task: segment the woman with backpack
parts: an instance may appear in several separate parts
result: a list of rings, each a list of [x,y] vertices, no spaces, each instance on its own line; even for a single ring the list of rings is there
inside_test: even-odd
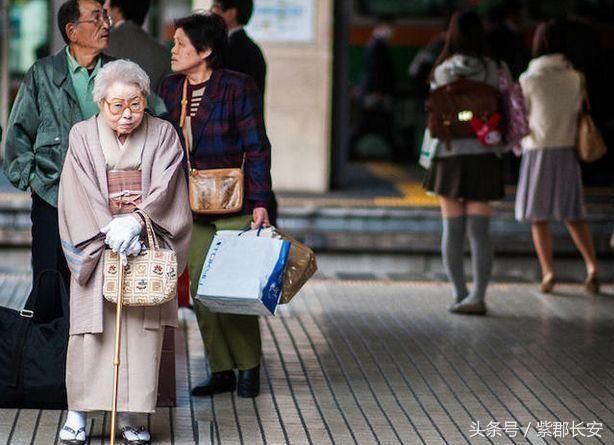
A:
[[[453,313],[482,315],[486,314],[485,294],[491,275],[493,256],[489,228],[492,209],[488,202],[504,198],[501,155],[504,149],[499,128],[501,115],[497,107],[500,102],[500,94],[497,89],[499,65],[484,55],[484,30],[479,16],[474,12],[457,12],[452,16],[444,47],[431,74],[430,86],[431,92],[428,104],[429,122],[422,151],[430,154],[430,164],[422,186],[439,197],[443,220],[442,253],[445,269],[453,288],[455,303],[448,309]],[[474,285],[470,293],[467,288],[463,267],[465,235],[467,231],[470,243]]]
[[[586,92],[583,75],[574,69],[566,56],[569,24],[563,21],[553,21],[538,28],[535,34],[533,53],[535,57],[519,79],[527,106],[530,134],[522,140],[523,151],[516,200],[515,214],[518,221],[531,223],[533,240],[536,249],[542,272],[541,292],[546,293],[552,292],[555,282],[553,267],[552,236],[550,230],[550,221],[564,221],[571,236],[586,263],[587,275],[585,286],[588,293],[599,294],[598,266],[592,239],[587,223],[581,171],[576,150],[577,127],[578,117]]]

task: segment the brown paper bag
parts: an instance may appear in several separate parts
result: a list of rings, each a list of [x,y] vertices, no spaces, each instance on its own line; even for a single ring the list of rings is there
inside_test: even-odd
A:
[[[286,304],[293,298],[309,279],[317,270],[317,264],[315,254],[311,249],[298,241],[279,229],[275,228],[275,232],[283,239],[290,241],[291,245],[288,259],[283,278],[282,296],[279,304]]]

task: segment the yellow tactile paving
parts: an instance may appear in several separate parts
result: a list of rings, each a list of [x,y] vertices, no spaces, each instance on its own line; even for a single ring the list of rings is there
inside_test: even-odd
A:
[[[379,197],[374,199],[375,206],[400,207],[438,207],[438,197],[427,194],[419,182],[412,178],[409,175],[402,166],[389,163],[373,163],[368,165],[369,171],[376,176],[392,182],[394,186],[403,196],[399,198]]]

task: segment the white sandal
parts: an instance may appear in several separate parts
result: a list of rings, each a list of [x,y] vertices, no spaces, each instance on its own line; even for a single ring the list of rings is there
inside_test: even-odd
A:
[[[77,430],[65,425],[62,428],[60,432],[60,436],[62,432],[65,432],[72,436],[68,438],[64,438],[60,437],[62,443],[69,445],[83,445],[87,442],[87,437],[85,427],[82,427]]]
[[[132,445],[148,445],[151,441],[151,437],[149,432],[142,426],[137,429],[130,426],[124,426],[121,430],[121,434],[125,444]]]

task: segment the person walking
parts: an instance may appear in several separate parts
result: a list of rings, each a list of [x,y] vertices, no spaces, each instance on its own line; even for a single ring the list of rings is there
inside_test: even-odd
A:
[[[205,257],[216,230],[236,230],[270,225],[266,206],[271,196],[270,159],[271,153],[262,115],[262,100],[254,80],[249,76],[223,68],[223,57],[227,44],[227,29],[222,18],[213,13],[189,15],[177,21],[171,63],[174,74],[163,80],[159,92],[169,111],[167,117],[179,133],[185,149],[190,155],[191,166],[196,169],[239,168],[244,165],[244,200],[242,209],[235,214],[206,216],[194,215],[194,225],[188,261],[192,295],[195,296]],[[259,392],[259,372],[262,351],[259,324],[257,316],[212,313],[198,300],[194,298],[194,308],[211,369],[209,378],[192,389],[192,394],[200,396],[232,391],[237,387],[237,380],[234,369],[238,369],[238,395],[242,397],[256,397]]]
[[[530,132],[522,141],[523,152],[515,206],[515,216],[518,221],[531,223],[531,231],[542,273],[541,292],[546,293],[552,292],[556,279],[553,266],[553,251],[550,221],[564,221],[568,230],[586,265],[587,274],[585,286],[588,293],[597,294],[600,290],[597,259],[590,231],[586,221],[586,212],[581,172],[576,149],[578,115],[587,94],[583,75],[574,69],[566,56],[568,37],[568,29],[566,21],[553,21],[539,27],[535,35],[533,52],[534,58],[519,79],[527,107]]]
[[[149,75],[152,91],[157,91],[161,79],[170,72],[169,51],[164,45],[157,41],[142,28],[150,6],[150,0],[106,0],[105,5],[113,21],[108,47],[106,53],[115,58],[122,58],[131,60],[138,64]]]
[[[504,195],[501,154],[504,147],[500,142],[487,147],[474,135],[446,140],[435,138],[427,127],[423,150],[429,153],[432,160],[425,176],[423,185],[426,190],[438,196],[442,214],[443,230],[441,247],[444,266],[453,288],[455,302],[449,309],[452,313],[475,314],[486,314],[485,296],[492,269],[493,253],[490,236],[491,201],[501,199]],[[473,12],[456,12],[451,19],[444,48],[437,61],[431,75],[431,94],[443,86],[451,85],[460,78],[495,87],[498,85],[498,63],[484,56],[484,30],[479,16]],[[468,292],[464,272],[464,242],[466,231],[470,242],[473,277],[473,289]],[[476,102],[480,101],[481,88],[470,99]]]
[[[70,330],[66,366],[66,382],[69,412],[59,438],[70,444],[86,443],[86,414],[93,410],[111,411],[112,406],[116,305],[103,298],[104,251],[107,246],[122,256],[138,255],[143,250],[144,214],[150,219],[160,245],[175,252],[179,271],[185,267],[192,223],[192,218],[188,203],[186,179],[182,165],[183,151],[173,125],[145,113],[146,101],[150,91],[149,80],[145,72],[132,61],[118,60],[109,63],[100,69],[95,81],[92,98],[99,108],[99,114],[75,125],[70,133],[65,165],[60,180],[58,201],[59,227],[63,247],[71,272]],[[177,327],[178,307],[175,299],[158,306],[126,306],[122,312],[118,410],[122,437],[127,444],[149,443],[150,433],[143,427],[139,427],[131,413],[150,413],[155,411],[164,327]]]
[[[31,218],[32,222],[32,256],[33,284],[37,280],[42,271],[52,269],[60,272],[68,290],[70,273],[61,247],[58,226],[57,199],[60,176],[68,144],[68,134],[73,125],[96,114],[98,109],[92,98],[92,90],[97,72],[112,59],[101,53],[107,46],[109,38],[110,18],[100,2],[93,0],[70,0],[63,3],[58,12],[57,23],[66,46],[54,55],[38,60],[27,73],[12,108],[7,126],[4,171],[9,181],[20,190],[30,189],[32,198]],[[50,320],[60,316],[59,289],[55,278],[48,274],[40,280],[37,321]]]

